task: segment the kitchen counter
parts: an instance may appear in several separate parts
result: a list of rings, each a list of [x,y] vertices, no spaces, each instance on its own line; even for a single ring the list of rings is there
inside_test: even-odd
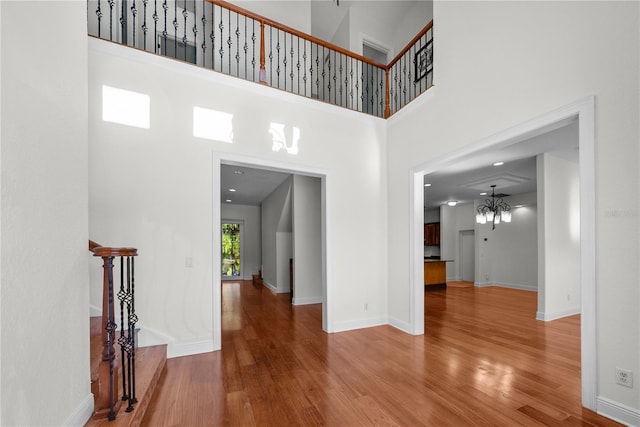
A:
[[[446,285],[446,262],[453,262],[450,260],[441,260],[428,258],[424,258],[424,285]]]

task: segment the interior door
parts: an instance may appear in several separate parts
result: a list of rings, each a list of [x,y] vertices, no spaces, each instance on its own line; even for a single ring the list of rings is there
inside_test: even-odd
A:
[[[473,230],[460,231],[460,244],[461,278],[464,281],[469,281],[474,282],[475,278],[474,274],[475,268],[475,238]]]

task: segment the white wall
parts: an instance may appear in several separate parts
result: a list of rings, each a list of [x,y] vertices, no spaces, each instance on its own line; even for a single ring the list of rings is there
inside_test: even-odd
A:
[[[290,238],[292,233],[291,196],[293,177],[289,177],[269,195],[262,201],[262,240],[263,278],[266,285],[275,292],[284,292],[284,289],[289,287],[288,274],[288,262],[291,244],[284,243],[283,239]],[[280,275],[286,270],[286,278]],[[283,257],[287,257],[285,266]]]
[[[500,222],[493,231],[489,223],[482,225],[476,223],[476,245],[477,251],[476,286],[492,285],[536,291],[538,290],[538,245],[536,193],[529,193],[503,198],[512,208],[512,221],[508,223]],[[515,205],[525,205],[517,209]]]
[[[241,250],[242,252],[243,274],[245,280],[250,280],[253,274],[257,274],[260,269],[262,264],[261,249],[261,210],[260,206],[256,206],[229,204],[223,204],[221,207],[221,218],[228,220],[240,220],[243,224],[242,246]]]
[[[389,316],[409,321],[409,240],[410,194],[404,190],[410,186],[409,169],[444,156],[475,142],[591,95],[596,97],[595,136],[596,217],[597,357],[599,406],[608,401],[639,411],[640,387],[626,388],[615,384],[614,373],[616,365],[640,372],[640,332],[638,270],[640,254],[638,142],[639,136],[639,3],[633,2],[444,2],[434,3],[434,20],[437,26],[434,55],[434,89],[389,120],[389,223],[395,227],[389,238],[390,263],[407,267],[398,269],[389,281]]]
[[[275,286],[269,286],[275,293],[283,293],[290,292],[290,270],[289,272],[290,260],[294,257],[293,246],[293,233],[290,231],[286,232],[276,232],[276,274],[277,280]]]
[[[0,424],[8,426],[29,425],[82,425],[92,413],[93,401],[90,391],[87,246],[88,242],[87,151],[87,71],[86,4],[74,1],[24,2],[2,1],[0,5],[1,110],[0,121],[0,223],[1,363],[0,367],[1,413]]]
[[[90,227],[92,238],[102,243],[137,247],[140,254],[136,262],[138,310],[143,327],[157,331],[178,343],[206,343],[212,336],[214,269],[221,268],[213,263],[213,192],[219,184],[213,174],[213,155],[243,156],[254,161],[327,171],[326,203],[327,279],[333,298],[329,303],[329,331],[357,327],[349,321],[365,317],[365,302],[369,302],[366,318],[386,319],[387,241],[386,166],[386,125],[384,121],[191,66],[96,40],[90,40],[89,61],[89,101]],[[151,129],[138,129],[101,121],[101,88],[103,84],[150,94]],[[192,137],[192,106],[201,106],[233,114],[234,143],[230,144]],[[293,125],[300,129],[299,153],[273,152],[269,129],[271,121],[285,124],[285,134],[291,135]],[[185,253],[193,257],[195,265],[187,271],[184,266]],[[267,254],[263,251],[265,267]]]
[[[581,294],[580,279],[580,197],[579,164],[548,154],[541,154],[537,159],[538,191],[538,205],[543,213],[538,220],[538,234],[541,244],[538,250],[538,257],[541,261],[538,267],[539,287],[537,319],[548,320],[580,313]]]
[[[267,18],[298,30],[307,34],[311,34],[311,0],[299,0],[293,1],[287,0],[283,1],[263,0],[229,0],[229,2]]]
[[[322,302],[322,260],[321,185],[319,178],[296,175],[293,178],[293,232],[294,286],[294,304],[298,305]]]

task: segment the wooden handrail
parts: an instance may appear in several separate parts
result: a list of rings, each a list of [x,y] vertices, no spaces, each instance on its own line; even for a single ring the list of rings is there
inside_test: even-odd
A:
[[[431,20],[400,52],[400,53],[396,55],[392,61],[386,66],[387,71],[398,61],[399,61],[404,54],[411,49],[412,46],[427,32],[433,27],[433,20]]]
[[[137,256],[137,248],[123,248],[101,247],[97,247],[93,250],[94,256],[99,257],[115,257],[126,256],[124,257],[133,256]]]
[[[90,240],[88,242],[88,248],[90,252],[92,252],[97,248],[103,246],[98,243],[94,241]]]
[[[285,31],[308,41],[333,50],[350,57],[371,65],[384,70],[387,66],[376,62],[361,55],[359,55],[348,50],[297,30],[250,11],[248,10],[223,0],[207,0],[208,2],[256,20],[262,24],[266,24],[272,27]]]

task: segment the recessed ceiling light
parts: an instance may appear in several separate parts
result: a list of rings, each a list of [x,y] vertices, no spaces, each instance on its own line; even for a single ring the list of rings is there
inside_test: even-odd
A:
[[[231,203],[233,201],[230,199],[226,199],[227,204],[228,203]]]
[[[455,205],[459,202],[455,201],[447,201],[447,205],[452,206],[457,206]]]
[[[488,194],[485,192],[480,193],[481,196],[484,196]]]
[[[424,187],[429,187],[432,185],[429,183],[425,184],[424,183]]]
[[[232,192],[236,192],[236,189],[232,188],[231,187],[228,191]]]
[[[513,206],[516,208],[520,208],[525,206],[521,204]]]
[[[504,165],[504,162],[501,161],[493,163],[493,166],[500,166]]]
[[[234,174],[244,174],[244,171],[238,170],[234,170]]]

